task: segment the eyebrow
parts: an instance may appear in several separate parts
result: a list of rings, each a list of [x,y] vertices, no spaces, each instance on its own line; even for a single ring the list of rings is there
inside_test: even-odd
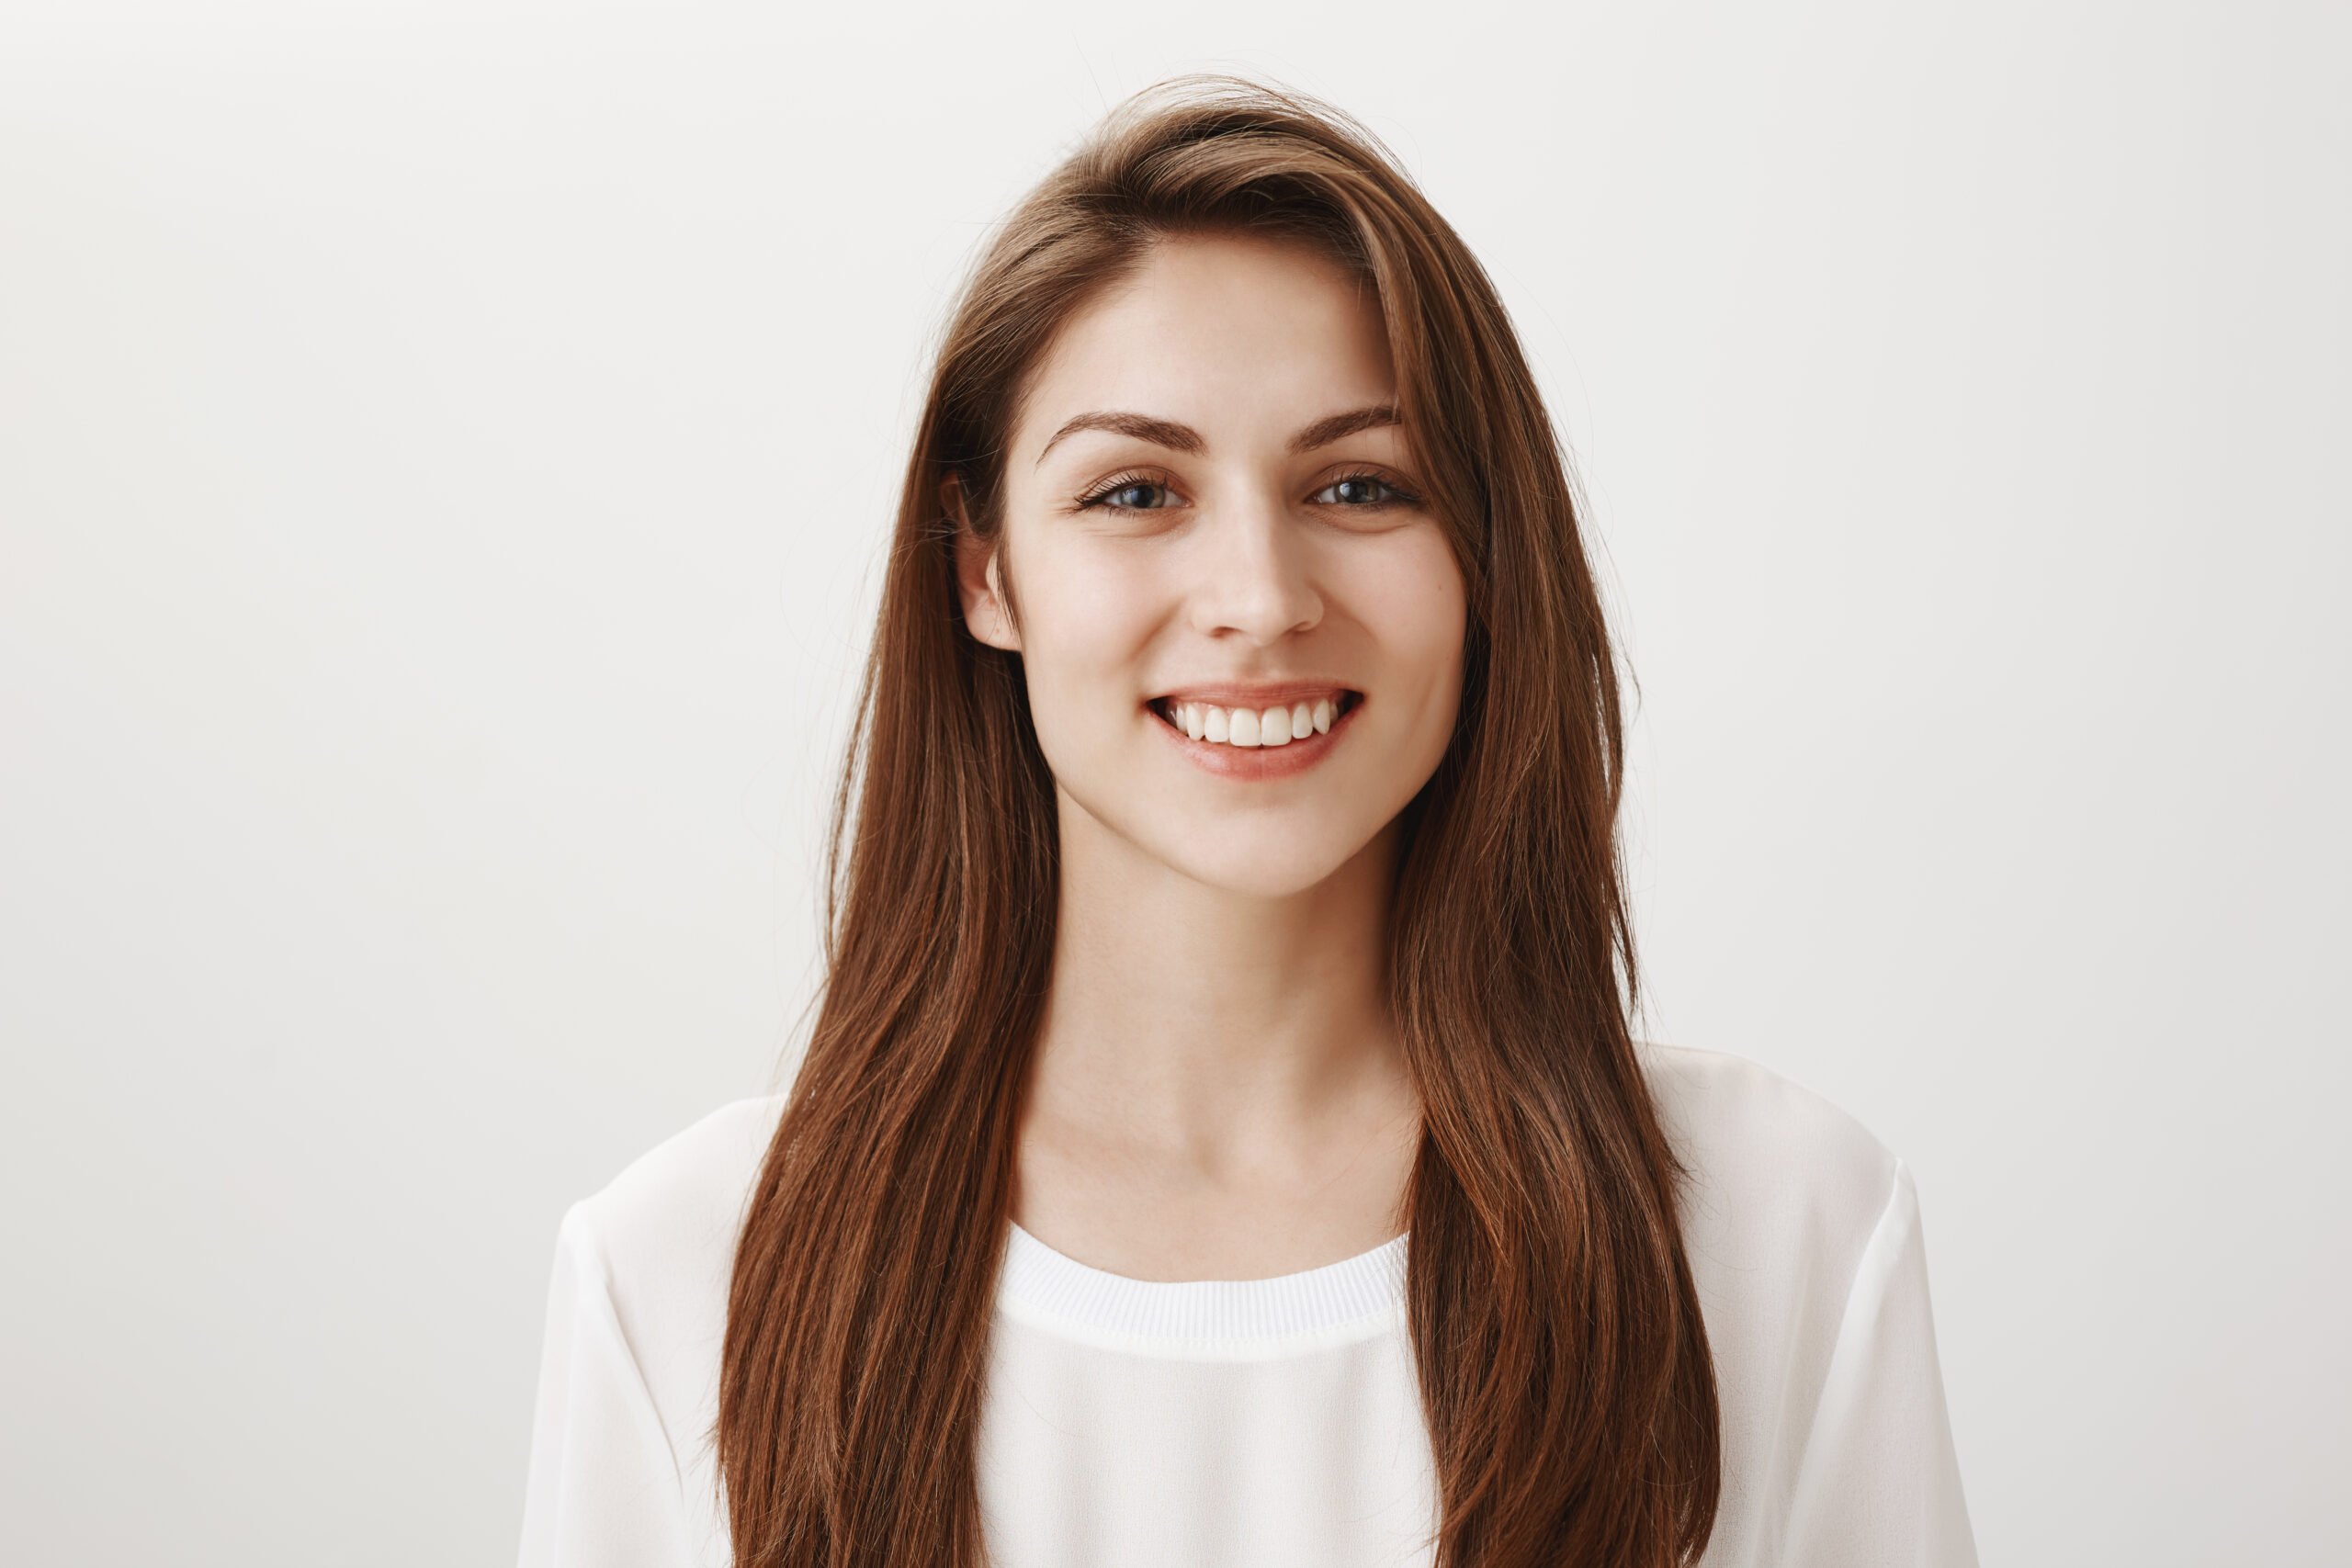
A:
[[[1088,429],[1107,431],[1195,456],[1205,452],[1207,444],[1198,431],[1182,423],[1136,412],[1100,411],[1078,414],[1060,427],[1039,452],[1037,465],[1064,437]],[[1401,414],[1396,404],[1384,402],[1328,416],[1306,426],[1291,438],[1288,448],[1293,454],[1304,454],[1367,429],[1401,424]]]

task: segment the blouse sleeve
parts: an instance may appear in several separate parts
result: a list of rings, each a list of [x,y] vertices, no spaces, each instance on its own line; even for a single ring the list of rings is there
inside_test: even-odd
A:
[[[674,1451],[614,1306],[602,1249],[584,1208],[574,1203],[559,1228],[538,1372],[519,1554],[519,1568],[649,1568],[691,1562],[692,1548]]]
[[[1795,1477],[1780,1562],[1816,1568],[1977,1568],[1977,1557],[1962,1487],[1936,1347],[1918,1203],[1912,1173],[1898,1158],[1888,1201],[1859,1262]]]

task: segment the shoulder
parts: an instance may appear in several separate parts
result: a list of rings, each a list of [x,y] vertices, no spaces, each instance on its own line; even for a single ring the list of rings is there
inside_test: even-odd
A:
[[[741,1223],[786,1097],[782,1093],[734,1100],[709,1111],[633,1158],[599,1189],[573,1204],[564,1218],[560,1247],[609,1299],[616,1320],[667,1427],[675,1434],[702,1429],[715,1407],[715,1371]]]
[[[608,1256],[641,1259],[651,1253],[708,1244],[722,1233],[730,1247],[762,1161],[775,1132],[786,1097],[781,1093],[739,1100],[713,1110],[636,1156],[603,1186],[574,1205],[582,1222]]]
[[[1917,1447],[1923,1421],[1942,1422],[1939,1393],[1928,1403],[1936,1374],[1916,1190],[1908,1165],[1858,1117],[1823,1095],[1759,1063],[1728,1053],[1637,1043],[1662,1121],[1689,1174],[1677,1203],[1681,1240],[1705,1325],[1717,1391],[1725,1499],[1714,1537],[1741,1561],[1780,1559],[1792,1502],[1808,1472],[1834,1478],[1816,1484],[1853,1489],[1843,1463],[1882,1466],[1883,1495],[1840,1495],[1839,1506],[1884,1512],[1889,1498],[1917,1496],[1917,1479],[1898,1478],[1934,1458]],[[1946,1436],[1940,1484],[1957,1495]]]
[[[783,1095],[729,1101],[696,1119],[628,1161],[618,1173],[578,1203],[605,1236],[629,1236],[648,1229],[671,1229],[700,1220],[741,1220],[741,1203],[751,1195],[751,1183],[783,1111]]]
[[[1642,1042],[1637,1046],[1664,1128],[1689,1171],[1680,1213],[1686,1249],[1703,1298],[1726,1315],[1778,1308],[1836,1312],[1870,1240],[1902,1193],[1905,1171],[1899,1156],[1856,1115],[1818,1092],[1755,1060],[1727,1052]]]
[[[1645,1042],[1636,1045],[1668,1134],[1700,1181],[1715,1186],[1802,1186],[1816,1201],[1860,1207],[1872,1223],[1891,1194],[1900,1157],[1863,1121],[1825,1095],[1758,1061],[1728,1052]]]

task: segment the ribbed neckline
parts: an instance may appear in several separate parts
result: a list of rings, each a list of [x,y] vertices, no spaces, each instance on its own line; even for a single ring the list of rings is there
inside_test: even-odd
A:
[[[1000,1286],[1000,1301],[1021,1316],[1039,1315],[1116,1340],[1226,1345],[1257,1344],[1307,1337],[1387,1315],[1403,1305],[1408,1235],[1401,1235],[1364,1253],[1309,1270],[1249,1280],[1149,1281],[1115,1274],[1069,1258],[1014,1223],[1010,1228]]]

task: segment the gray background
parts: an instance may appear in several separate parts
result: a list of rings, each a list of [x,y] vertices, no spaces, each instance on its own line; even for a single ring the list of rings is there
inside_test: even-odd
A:
[[[1574,450],[1638,694],[1628,823],[1655,1037],[1756,1056],[1854,1111],[1917,1169],[1956,1442],[1987,1564],[2345,1562],[2347,1434],[2346,693],[2348,12],[2315,5],[1304,6],[879,9],[806,21],[774,5],[83,4],[0,9],[0,1148],[6,1172],[0,1556],[17,1563],[501,1563],[514,1552],[547,1268],[561,1209],[713,1105],[775,1085],[814,975],[817,840],[929,337],[983,230],[1115,98],[1181,68],[1250,69],[1333,97],[1385,136],[1498,279]]]

